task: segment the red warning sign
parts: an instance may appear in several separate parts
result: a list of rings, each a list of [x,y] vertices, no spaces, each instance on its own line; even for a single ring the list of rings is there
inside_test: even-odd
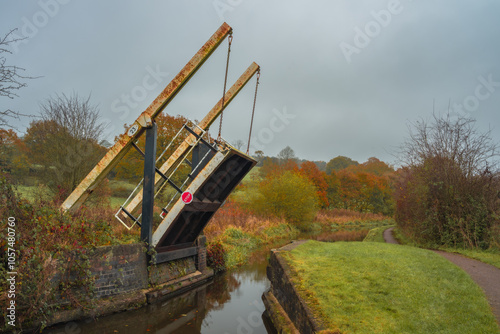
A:
[[[190,204],[193,200],[193,196],[191,192],[187,191],[186,191],[182,193],[181,197],[182,201],[186,204]]]

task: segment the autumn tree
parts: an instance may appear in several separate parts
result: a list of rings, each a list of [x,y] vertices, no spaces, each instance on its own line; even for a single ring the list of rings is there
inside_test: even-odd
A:
[[[359,164],[354,164],[345,168],[354,173],[368,173],[373,174],[379,176],[388,176],[394,173],[394,169],[390,166],[384,162],[374,157],[370,157],[366,162]]]
[[[359,189],[354,189],[344,185],[339,192],[344,199],[344,204],[358,211],[380,213],[387,215],[392,215],[394,210],[393,187],[395,174],[394,169],[384,162],[374,157],[372,157],[363,163],[349,166],[339,171],[337,175],[348,185],[353,183],[358,184]]]
[[[306,177],[295,171],[288,170],[280,174],[270,176],[261,183],[258,187],[258,193],[250,197],[248,204],[250,208],[258,213],[268,215],[281,216],[302,230],[308,230],[310,224],[313,220],[318,210],[318,201],[316,189],[313,183]]]
[[[262,165],[264,158],[264,152],[262,150],[259,150],[255,151],[255,153],[254,158],[258,161],[257,166],[261,167],[260,166]]]
[[[5,173],[10,176],[12,181],[20,182],[23,181],[25,175],[29,173],[29,165],[27,162],[27,150],[24,142],[20,139],[15,131],[11,129],[0,129],[0,171]]]
[[[279,175],[287,171],[298,171],[299,167],[295,160],[290,159],[284,162],[277,158],[269,157],[264,158],[262,167],[260,169],[260,174],[264,179],[273,175]]]
[[[320,171],[316,164],[310,161],[306,161],[301,164],[300,169],[300,173],[309,179],[315,186],[318,199],[318,203],[320,208],[328,208],[329,204],[328,197],[328,192],[327,194],[328,189],[327,176],[325,172]]]
[[[475,125],[475,120],[465,116],[452,116],[448,114],[443,116],[433,115],[433,120],[429,122],[422,120],[411,125],[408,139],[401,147],[401,159],[404,167],[401,171],[396,193],[397,207],[396,216],[398,224],[406,234],[410,234],[419,241],[434,244],[485,248],[495,244],[500,247],[500,225],[499,221],[500,207],[498,196],[500,190],[497,161],[498,157],[498,144],[492,140],[491,131],[479,132]]]
[[[392,215],[394,211],[393,184],[394,172],[387,164],[375,158],[371,158],[363,164],[351,165],[336,172],[332,171],[327,180],[328,187],[326,191],[331,208],[340,208],[363,212],[381,213],[387,215]]]
[[[40,112],[41,120],[31,122],[24,138],[25,143],[29,151],[30,162],[42,166],[42,170],[40,176],[43,182],[53,189],[58,189],[66,193],[71,192],[97,163],[105,153],[105,149],[98,144],[105,125],[99,122],[99,110],[90,103],[90,97],[82,98],[75,94],[69,96],[62,94],[48,99],[40,105]]]
[[[330,209],[331,208],[343,208],[343,205],[341,197],[341,185],[340,180],[336,173],[332,172],[329,176],[328,173],[326,178],[327,186],[327,196]]]
[[[339,171],[348,167],[352,165],[358,165],[358,162],[344,156],[337,156],[329,161],[326,166],[326,172],[327,174],[331,174],[335,171]]]

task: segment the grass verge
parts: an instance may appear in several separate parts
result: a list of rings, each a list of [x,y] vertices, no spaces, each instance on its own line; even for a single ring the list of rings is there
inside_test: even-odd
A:
[[[456,248],[446,247],[434,247],[430,246],[427,248],[434,248],[448,252],[461,254],[467,257],[475,259],[480,261],[494,266],[500,269],[500,250],[495,249],[491,249],[485,250]],[[410,238],[402,233],[400,229],[396,228],[393,231],[395,237],[401,244],[413,246],[418,247],[423,247],[419,245]]]
[[[294,270],[293,280],[302,296],[318,316],[332,329],[348,333],[497,333],[499,329],[482,290],[474,283],[466,273],[442,257],[428,250],[391,244],[350,242],[324,243],[309,241],[290,252],[282,253]]]
[[[226,268],[231,269],[245,264],[254,252],[262,248],[266,245],[273,245],[281,240],[288,241],[297,237],[299,232],[296,228],[286,223],[281,223],[253,232],[245,232],[239,227],[228,227],[216,240],[222,244],[226,252],[225,258]]]
[[[369,230],[375,227],[394,225],[394,221],[384,216],[366,213],[360,213],[347,210],[321,210],[311,224],[312,228],[307,233],[299,231],[296,227],[289,223],[283,218],[268,216],[258,216],[243,207],[233,200],[228,200],[216,214],[204,230],[207,240],[211,243],[221,243],[225,253],[224,257],[227,269],[231,269],[246,263],[256,254],[261,254],[262,250],[278,247],[298,237],[303,239],[311,238],[323,241],[360,241],[364,239]]]
[[[384,226],[375,228],[370,230],[368,234],[363,241],[366,242],[378,242],[385,243],[385,240],[383,234],[386,229],[394,226],[395,225],[391,225],[387,226]]]

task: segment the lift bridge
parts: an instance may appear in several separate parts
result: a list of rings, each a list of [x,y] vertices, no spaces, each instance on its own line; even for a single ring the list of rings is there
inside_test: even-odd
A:
[[[195,242],[197,238],[212,217],[243,178],[257,163],[251,156],[238,150],[225,141],[220,135],[215,139],[208,134],[208,129],[221,114],[226,107],[257,72],[257,77],[254,101],[254,110],[260,71],[260,67],[253,62],[233,85],[226,92],[226,84],[232,33],[231,27],[224,22],[220,27],[166,87],[152,103],[120,137],[101,160],[61,205],[63,211],[75,211],[132,147],[144,157],[144,177],[114,216],[129,229],[137,225],[141,227],[141,240],[156,252],[155,263],[160,263],[194,255],[196,251]],[[155,119],[222,42],[229,35],[227,64],[223,96],[199,123],[187,121],[158,158],[156,158],[156,144],[157,130]],[[175,191],[169,200],[159,205],[163,206],[160,215],[162,223],[152,232],[155,199],[164,187],[169,187]],[[189,172],[181,183],[178,178],[183,166],[189,166]],[[139,138],[145,133],[145,148],[143,152],[137,145]],[[172,146],[181,139],[181,143],[176,149]],[[162,158],[166,161],[161,166],[157,166]],[[174,152],[166,158],[167,152]]]

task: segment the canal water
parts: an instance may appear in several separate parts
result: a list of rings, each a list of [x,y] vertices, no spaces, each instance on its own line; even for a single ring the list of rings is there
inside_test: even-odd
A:
[[[165,301],[145,306],[140,309],[118,313],[109,316],[78,322],[73,322],[46,329],[42,333],[55,334],[140,334],[144,333],[165,334],[175,333],[180,334],[267,334],[276,332],[265,312],[265,308],[261,298],[262,294],[271,286],[266,274],[267,259],[270,248],[279,248],[287,242],[282,242],[265,248],[253,254],[246,265],[235,270],[215,276],[212,281],[178,296]],[[303,234],[297,239],[314,239],[324,241],[358,241],[363,240],[368,231],[356,232],[331,232],[316,234]]]
[[[261,261],[256,261],[236,270],[218,275],[211,282],[168,300],[143,307],[139,309],[115,314],[97,319],[70,323],[44,330],[43,333],[56,334],[113,334],[118,333],[127,334],[150,333],[164,334],[173,333],[206,333],[229,334],[236,333],[255,334],[276,333],[267,317],[261,297],[264,291],[268,289],[270,284],[266,276],[266,269],[267,261],[263,257]]]

